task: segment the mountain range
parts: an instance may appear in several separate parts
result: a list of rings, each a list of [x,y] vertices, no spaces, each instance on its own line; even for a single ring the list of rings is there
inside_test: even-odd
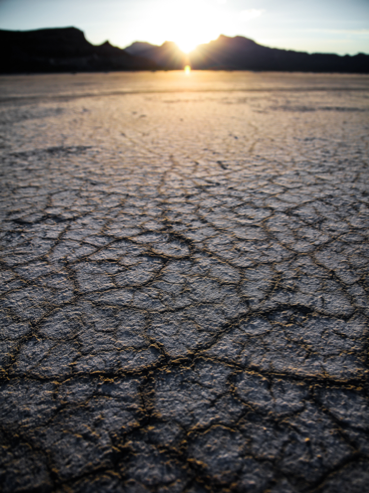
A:
[[[108,41],[98,46],[93,45],[87,41],[82,31],[73,27],[63,28],[45,29],[30,31],[10,31],[0,30],[0,44],[2,48],[0,58],[0,73],[29,73],[52,72],[78,72],[128,70],[148,70],[157,68],[156,64],[150,60],[139,56],[133,56],[124,50],[111,45]]]
[[[135,42],[124,49],[112,46],[108,41],[98,46],[93,45],[87,41],[82,31],[73,27],[66,28],[43,29],[31,31],[10,31],[0,30],[0,43],[2,50],[0,57],[0,73],[86,72],[96,71],[169,70],[180,69],[189,64],[193,69],[275,71],[324,72],[369,73],[369,55],[363,54],[339,56],[334,54],[309,53],[265,47],[243,36],[229,37],[222,35],[215,40],[199,46],[187,56],[174,43],[168,41],[159,46],[144,42]]]

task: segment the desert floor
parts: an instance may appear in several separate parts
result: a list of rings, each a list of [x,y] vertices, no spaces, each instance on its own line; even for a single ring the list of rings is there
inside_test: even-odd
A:
[[[1,241],[0,420],[0,483],[5,493],[30,492],[91,493],[203,493],[207,492],[270,493],[365,493],[369,485],[368,278],[369,250],[369,76],[223,72],[158,72],[0,77]]]

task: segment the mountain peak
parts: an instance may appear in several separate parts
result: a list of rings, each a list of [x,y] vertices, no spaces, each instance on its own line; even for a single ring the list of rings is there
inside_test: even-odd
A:
[[[134,42],[130,45],[125,48],[124,48],[126,52],[132,55],[140,55],[144,52],[151,49],[156,48],[159,46],[147,42],[137,41],[135,42]]]

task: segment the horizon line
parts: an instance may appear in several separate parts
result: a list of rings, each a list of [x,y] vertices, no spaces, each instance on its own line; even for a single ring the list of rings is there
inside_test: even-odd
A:
[[[183,54],[188,55],[196,50],[200,46],[208,44],[215,41],[221,37],[232,39],[239,37],[249,40],[259,45],[267,48],[288,51],[293,51],[297,53],[317,54],[334,55],[341,57],[349,56],[351,57],[359,55],[369,55],[369,53],[359,52],[353,55],[347,54],[340,54],[333,52],[307,51],[303,51],[287,48],[281,48],[265,45],[258,42],[253,39],[240,34],[233,36],[228,36],[224,34],[219,34],[217,38],[209,40],[208,42],[200,43],[193,49],[187,52],[181,49],[176,42],[170,40],[166,40],[161,44],[155,44],[148,41],[144,41],[136,40],[131,42],[130,44],[123,47],[116,44],[112,44],[108,38],[103,42],[99,44],[95,44],[88,40],[85,31],[73,25],[61,27],[44,27],[33,29],[22,30],[10,29],[5,29],[0,27],[0,31],[17,32],[31,32],[47,30],[52,30],[75,29],[83,33],[86,40],[93,46],[101,46],[106,43],[109,43],[110,45],[120,49],[125,50],[135,43],[145,43],[149,44],[153,47],[160,47],[167,43],[173,43]]]

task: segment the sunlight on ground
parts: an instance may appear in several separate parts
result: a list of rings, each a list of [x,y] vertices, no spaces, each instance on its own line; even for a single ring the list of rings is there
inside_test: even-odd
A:
[[[191,71],[191,67],[188,65],[186,65],[184,69],[186,75],[190,75]]]

